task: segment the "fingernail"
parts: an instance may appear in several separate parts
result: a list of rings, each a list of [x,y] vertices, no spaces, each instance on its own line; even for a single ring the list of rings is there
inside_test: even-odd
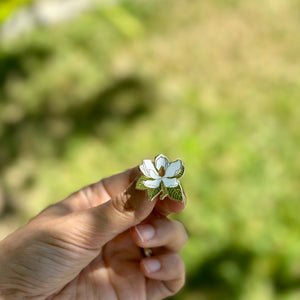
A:
[[[161,268],[161,264],[159,260],[151,258],[152,259],[148,259],[144,261],[144,266],[148,274],[149,273],[153,273],[159,271]]]
[[[142,242],[147,241],[153,238],[155,234],[155,230],[153,226],[149,224],[142,224],[134,227],[138,235]]]

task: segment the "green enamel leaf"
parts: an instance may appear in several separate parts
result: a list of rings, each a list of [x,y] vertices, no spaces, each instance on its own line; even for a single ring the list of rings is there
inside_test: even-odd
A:
[[[149,179],[150,178],[145,177],[147,176],[142,175],[138,180],[136,184],[136,189],[140,190],[144,190],[148,188],[142,183],[145,181]]]
[[[153,201],[156,196],[161,192],[161,184],[160,186],[154,189],[150,188],[147,188],[147,195],[150,201]]]
[[[182,203],[184,199],[182,188],[180,184],[178,186],[170,188],[166,188],[170,199],[177,201]]]

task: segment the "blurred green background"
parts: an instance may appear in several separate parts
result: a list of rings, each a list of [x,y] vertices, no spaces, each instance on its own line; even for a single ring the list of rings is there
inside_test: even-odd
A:
[[[188,199],[188,205],[181,214],[174,216],[185,224],[191,238],[182,253],[187,269],[187,282],[182,292],[172,299],[201,300],[292,300],[300,298],[300,104],[300,0],[223,0],[201,1],[171,0],[125,0],[117,2],[106,2],[76,18],[50,26],[38,22],[34,28],[13,38],[1,38],[0,48],[0,240],[48,205],[62,199],[80,187],[140,163],[144,159],[163,153],[171,159],[181,158],[186,166],[186,174],[182,180]],[[33,1],[15,1],[0,2],[2,28],[20,5],[33,5]]]

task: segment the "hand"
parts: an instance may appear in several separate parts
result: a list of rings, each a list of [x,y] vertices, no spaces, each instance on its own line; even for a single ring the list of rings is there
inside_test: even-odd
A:
[[[0,299],[45,299],[49,300],[70,299],[87,300],[92,299],[149,300],[162,299],[178,292],[183,285],[185,276],[184,265],[178,253],[187,241],[187,235],[182,223],[168,219],[167,215],[172,212],[180,212],[185,206],[169,199],[148,201],[145,191],[136,191],[134,179],[140,172],[135,168],[123,173],[116,175],[84,188],[60,202],[49,207],[33,219],[25,226],[13,233],[0,243]],[[151,247],[154,254],[150,257],[144,257],[140,247]]]

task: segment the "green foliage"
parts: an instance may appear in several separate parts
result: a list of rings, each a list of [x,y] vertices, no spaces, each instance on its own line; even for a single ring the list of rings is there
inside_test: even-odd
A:
[[[148,188],[144,185],[144,181],[148,180],[149,178],[143,175],[137,180],[136,187],[136,188],[140,190],[144,190]]]
[[[149,189],[148,187],[147,192],[148,199],[150,199],[152,201],[158,196],[162,189],[162,184],[160,184],[159,187],[158,187],[154,189]]]
[[[136,189],[143,190],[147,190],[147,195],[149,200],[152,201],[157,197],[162,190],[162,185],[160,182],[160,185],[156,188],[149,188],[144,185],[144,181],[149,180],[154,180],[154,179],[146,177],[147,176],[142,175],[137,181],[136,185]]]
[[[40,29],[9,44],[1,43],[0,56],[0,189],[7,200],[2,211],[0,226],[1,237],[25,222],[43,208],[85,185],[140,163],[144,159],[163,153],[172,159],[179,157],[185,162],[186,170],[182,183],[187,196],[187,207],[180,215],[173,216],[185,222],[190,238],[182,253],[187,269],[187,280],[185,289],[173,299],[292,300],[299,298],[299,231],[300,129],[299,82],[300,48],[298,4],[296,0],[260,1],[255,0],[235,1],[188,1],[184,0],[148,1],[127,0],[108,11],[104,8],[67,23],[51,28]]]
[[[0,24],[14,11],[21,6],[31,2],[33,0],[6,0],[0,2]]]

